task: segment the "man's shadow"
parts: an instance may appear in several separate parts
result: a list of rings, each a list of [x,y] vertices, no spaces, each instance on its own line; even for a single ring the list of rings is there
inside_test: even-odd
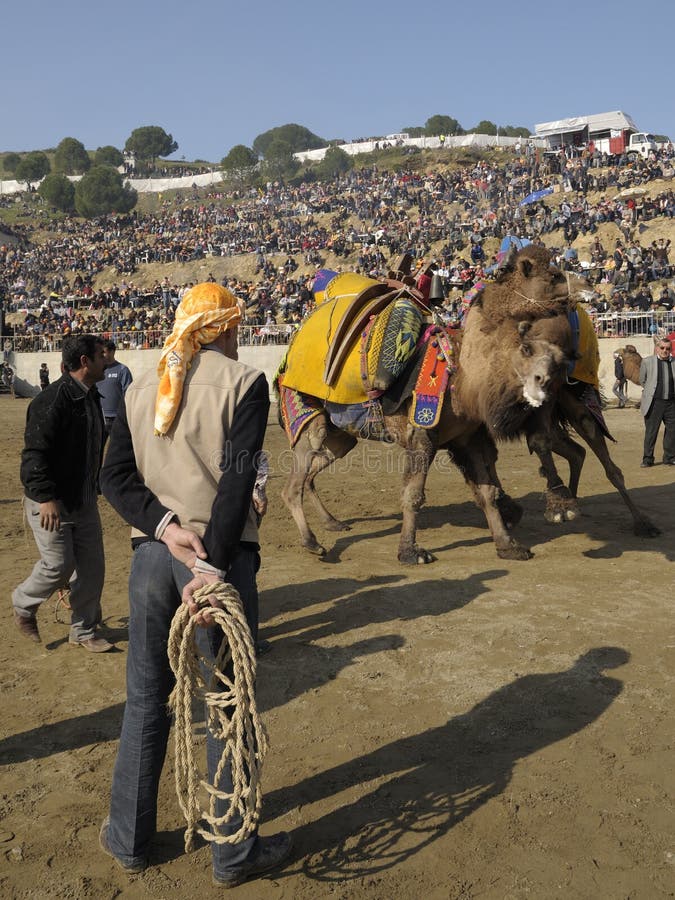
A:
[[[272,793],[265,800],[266,819],[281,816],[292,808],[306,807],[342,793],[359,791],[360,797],[347,805],[330,804],[336,808],[294,831],[294,836],[300,863],[285,870],[289,876],[301,872],[318,881],[335,882],[371,876],[400,864],[434,842],[478,808],[505,790],[518,761],[581,730],[601,716],[622,691],[623,683],[602,673],[602,669],[622,666],[631,658],[626,650],[606,646],[585,652],[567,671],[524,676],[498,690],[463,715],[455,717],[442,726],[414,736],[402,738],[371,753]]]

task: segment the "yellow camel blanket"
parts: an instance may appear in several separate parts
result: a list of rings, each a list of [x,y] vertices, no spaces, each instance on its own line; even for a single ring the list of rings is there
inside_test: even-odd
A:
[[[406,297],[396,298],[396,291],[390,291],[385,283],[350,272],[334,277],[326,287],[324,300],[305,321],[295,336],[280,370],[280,385],[320,399],[341,404],[363,403],[368,397],[368,390],[384,390],[397,378],[415,348],[423,323],[423,314],[414,302]],[[343,342],[348,351],[336,354],[332,344],[337,337],[336,346]],[[362,357],[363,340],[367,340],[367,355]],[[357,297],[358,314],[353,314],[353,304]]]
[[[590,384],[599,389],[598,371],[600,358],[598,340],[591,318],[581,305],[577,305],[576,309],[569,316],[571,326],[574,332],[576,328],[575,343],[575,348],[580,357],[576,362],[570,374],[571,379]]]

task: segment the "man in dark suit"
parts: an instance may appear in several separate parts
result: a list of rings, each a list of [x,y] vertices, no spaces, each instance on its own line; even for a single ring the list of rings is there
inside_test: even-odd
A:
[[[645,434],[642,467],[651,467],[654,463],[654,448],[661,423],[665,426],[663,445],[664,450],[663,463],[669,465],[675,465],[675,362],[671,356],[671,345],[668,338],[661,338],[656,342],[655,355],[643,359],[639,377],[643,390],[640,408],[645,420]]]

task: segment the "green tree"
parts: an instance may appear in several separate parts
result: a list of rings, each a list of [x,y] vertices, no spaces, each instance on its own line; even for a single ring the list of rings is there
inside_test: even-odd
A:
[[[276,140],[288,144],[292,153],[312,149],[325,148],[328,142],[313,133],[303,126],[295,124],[287,124],[269,130],[257,136],[253,142],[253,149],[257,155],[267,158],[267,150]]]
[[[530,137],[530,130],[524,127],[516,127],[509,125],[505,126],[499,126],[499,134],[507,137],[518,138],[518,137],[525,138]]]
[[[481,120],[474,128],[470,129],[469,133],[483,134],[488,135],[497,135],[497,126],[492,122],[488,120]]]
[[[294,157],[292,148],[288,143],[280,139],[276,139],[267,146],[264,163],[262,167],[263,173],[269,180],[282,180],[291,176],[299,169],[300,165],[299,161]]]
[[[409,126],[401,129],[402,132],[409,134],[411,138],[417,138],[425,136],[426,130],[424,126]]]
[[[123,182],[122,175],[113,168],[106,166],[94,166],[77,184],[75,190],[75,208],[79,214],[85,217],[93,217],[113,212],[124,213],[133,209],[137,201],[137,192],[129,186]]]
[[[172,135],[168,134],[160,126],[144,126],[133,130],[125,145],[125,150],[134,154],[137,161],[154,163],[157,157],[164,157],[170,155],[178,149],[178,145],[173,139]]]
[[[258,163],[258,158],[255,152],[241,143],[231,148],[229,152],[221,161],[221,168],[228,173],[245,171],[254,168]]]
[[[75,188],[71,181],[64,174],[58,173],[52,173],[45,176],[38,189],[39,195],[51,206],[64,212],[71,212],[74,208]]]
[[[258,158],[254,151],[242,144],[237,144],[229,152],[221,161],[221,169],[230,183],[237,186],[243,186],[252,182],[256,175],[259,164]]]
[[[14,152],[10,152],[5,155],[3,159],[3,166],[4,170],[11,173],[15,172],[18,166],[21,161],[21,156]]]
[[[115,147],[110,145],[97,148],[94,158],[94,165],[105,165],[117,168],[123,164],[124,158],[120,150]]]
[[[86,173],[91,166],[91,160],[83,144],[79,141],[71,137],[66,137],[59,144],[56,149],[54,157],[54,168],[56,172],[73,175]]]
[[[50,163],[46,154],[41,151],[35,151],[28,154],[22,158],[15,171],[16,180],[28,183],[41,180],[46,175],[50,172]]]
[[[462,135],[464,132],[458,121],[450,116],[437,114],[426,120],[424,131],[427,136],[454,135]]]
[[[325,156],[319,163],[317,167],[318,173],[322,178],[329,178],[348,172],[353,166],[353,160],[345,151],[338,147],[330,147],[326,152]]]

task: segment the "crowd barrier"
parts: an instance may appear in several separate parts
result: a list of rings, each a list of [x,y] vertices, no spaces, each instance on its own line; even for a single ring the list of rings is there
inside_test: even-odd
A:
[[[599,338],[623,337],[627,338],[651,336],[662,334],[669,334],[675,331],[675,311],[660,310],[647,312],[641,311],[602,313],[592,315],[596,332]]]
[[[128,331],[112,330],[104,331],[100,335],[104,340],[112,339],[120,350],[160,349],[171,332],[158,329]],[[254,326],[247,325],[239,326],[238,343],[242,346],[261,346],[275,344],[281,345],[288,344],[297,327],[290,325],[280,325]],[[62,347],[63,334],[26,334],[24,335],[3,335],[2,340],[3,350],[9,352],[60,352]]]
[[[645,337],[675,332],[675,310],[650,312],[635,311],[591,314],[598,338],[632,338]],[[287,345],[298,326],[289,324],[261,326],[244,325],[239,327],[239,345],[244,346]],[[112,339],[122,350],[160,349],[170,332],[158,329],[128,331],[111,330],[100,333],[104,339]],[[43,335],[27,334],[23,335],[3,335],[2,342],[4,351],[25,352],[60,352],[63,338],[61,334]]]

